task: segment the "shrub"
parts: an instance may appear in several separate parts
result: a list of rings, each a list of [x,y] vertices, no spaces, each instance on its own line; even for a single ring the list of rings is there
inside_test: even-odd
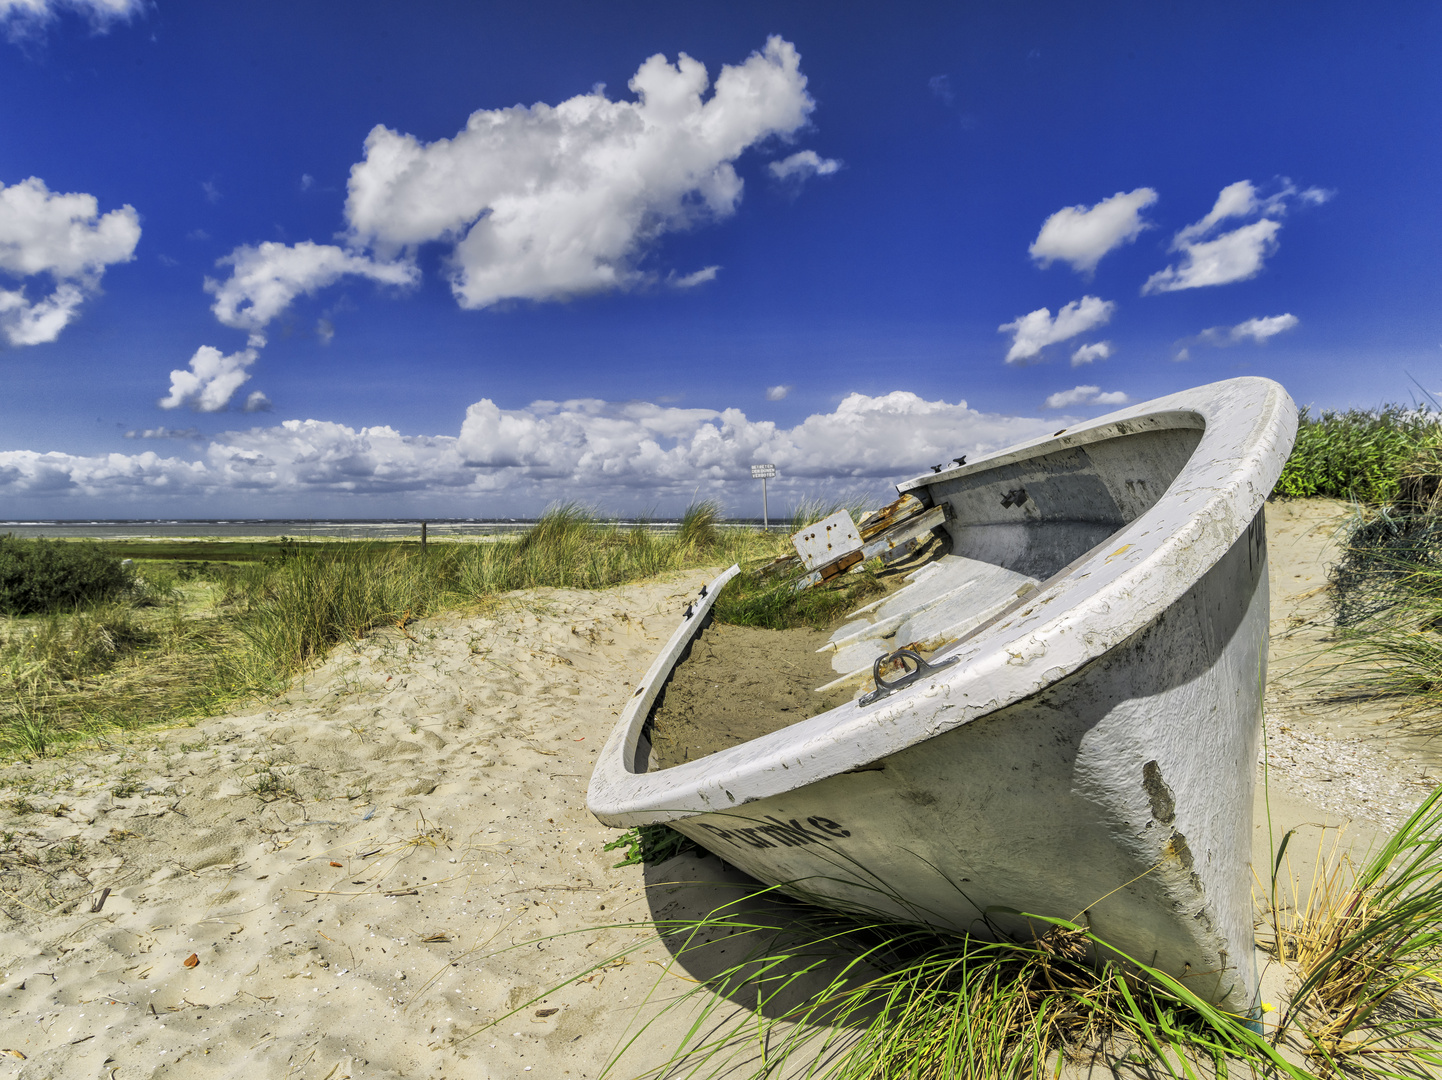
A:
[[[0,614],[17,615],[56,611],[107,599],[125,590],[131,582],[131,574],[118,558],[105,553],[95,545],[19,538],[7,534],[0,537]]]
[[[1436,412],[1394,404],[1371,410],[1352,409],[1344,413],[1325,411],[1313,417],[1305,407],[1301,412],[1296,442],[1274,490],[1276,495],[1294,498],[1328,497],[1381,505],[1390,503],[1399,496],[1406,473],[1419,467],[1419,454],[1428,444],[1437,445],[1442,421]]]

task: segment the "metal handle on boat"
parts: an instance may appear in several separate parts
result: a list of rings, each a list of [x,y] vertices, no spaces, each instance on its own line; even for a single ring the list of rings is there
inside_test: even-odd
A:
[[[935,663],[928,663],[913,649],[904,648],[877,658],[873,667],[874,690],[859,699],[858,705],[863,707],[876,702],[934,672],[959,662],[960,656],[952,656]],[[914,662],[915,667],[896,679],[889,681],[883,679],[881,672],[885,666],[897,660]]]

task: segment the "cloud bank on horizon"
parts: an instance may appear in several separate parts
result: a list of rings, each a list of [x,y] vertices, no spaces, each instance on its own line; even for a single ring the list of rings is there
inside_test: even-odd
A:
[[[689,499],[698,491],[730,501],[747,498],[733,484],[750,479],[750,464],[764,460],[778,465],[781,490],[819,481],[867,495],[959,454],[983,454],[1050,431],[1058,420],[983,413],[961,402],[929,401],[906,390],[880,395],[849,394],[829,413],[813,414],[791,428],[749,418],[740,409],[684,409],[646,402],[537,401],[523,409],[502,409],[486,398],[471,405],[457,435],[407,436],[388,426],[359,428],[314,419],[216,434],[196,460],[154,453],[87,455],[0,451],[0,496],[33,505],[42,501],[60,513],[72,501],[99,501],[116,513],[135,503],[182,499],[190,506],[222,504],[237,492],[265,491],[268,498],[292,498],[314,508],[320,498],[402,494],[444,501],[452,516],[496,513],[498,499],[508,509],[573,498],[584,503]],[[162,428],[128,433],[131,438],[197,439],[196,431]],[[1126,398],[1092,389],[1091,401],[1105,404]]]

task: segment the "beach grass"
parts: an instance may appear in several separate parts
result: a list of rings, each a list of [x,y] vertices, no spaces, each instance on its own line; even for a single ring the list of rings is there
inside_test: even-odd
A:
[[[881,568],[880,560],[871,560],[821,583],[799,591],[795,588],[796,580],[804,571],[796,561],[785,570],[777,570],[766,565],[745,567],[724,586],[712,610],[716,619],[724,623],[778,630],[802,626],[824,629],[872,597],[881,594],[885,587],[878,578]]]
[[[1245,1075],[1244,1065],[1261,1074],[1306,1078],[1314,1075],[1286,1056],[1252,1021],[1210,1006],[1172,977],[1118,953],[1074,921],[1029,916],[1033,938],[989,940],[892,918],[840,913],[791,901],[778,889],[758,886],[698,917],[660,919],[616,928],[654,934],[574,975],[574,982],[627,958],[659,937],[670,955],[650,995],[657,1008],[620,1038],[621,1049],[602,1076],[733,1077],[760,1080],[785,1074],[828,1080],[994,1080],[1057,1075],[1067,1061],[1121,1062],[1153,1076]],[[625,1052],[653,1026],[673,1035],[669,1058],[639,1074],[625,1066]],[[698,983],[691,970],[711,972]]]
[[[1437,717],[1442,708],[1442,566],[1432,562],[1410,563],[1399,558],[1393,565],[1373,569],[1371,577],[1348,581],[1343,574],[1334,575],[1334,604],[1339,610],[1337,638],[1331,652],[1341,676],[1337,693],[1347,697],[1389,697],[1397,699],[1399,725],[1431,734],[1441,730]]]
[[[1404,706],[1404,722],[1436,730],[1436,714],[1442,707],[1442,432],[1434,426],[1412,441],[1389,465],[1388,502],[1377,507],[1357,503],[1345,530],[1341,559],[1328,572],[1336,634],[1334,654],[1345,677],[1345,694],[1397,697]]]
[[[803,498],[796,503],[790,514],[790,530],[795,531],[825,519],[843,510],[848,512],[853,521],[857,521],[877,505],[873,500],[860,495],[849,499],[828,499],[820,497]]]
[[[0,756],[35,756],[86,743],[118,729],[190,722],[224,710],[244,698],[276,692],[335,647],[387,626],[404,631],[416,620],[445,611],[475,609],[507,591],[548,587],[600,589],[669,572],[773,557],[787,541],[784,534],[721,527],[719,507],[702,502],[690,508],[674,530],[618,526],[573,503],[555,507],[521,536],[482,543],[336,542],[310,545],[274,544],[268,557],[228,561],[223,543],[206,544],[217,559],[176,561],[147,561],[124,593],[39,614],[0,618]]]

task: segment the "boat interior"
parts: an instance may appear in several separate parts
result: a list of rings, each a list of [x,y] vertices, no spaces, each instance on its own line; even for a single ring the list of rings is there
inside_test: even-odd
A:
[[[852,613],[824,647],[839,678],[817,689],[828,690],[868,680],[876,658],[904,646],[926,655],[979,633],[1088,558],[1100,546],[1157,502],[1191,457],[1202,437],[1202,419],[1193,413],[1171,413],[1083,431],[1075,439],[1050,442],[1021,453],[946,470],[902,485],[900,490],[919,499],[926,507],[944,507],[940,551],[912,573],[906,586]]]

